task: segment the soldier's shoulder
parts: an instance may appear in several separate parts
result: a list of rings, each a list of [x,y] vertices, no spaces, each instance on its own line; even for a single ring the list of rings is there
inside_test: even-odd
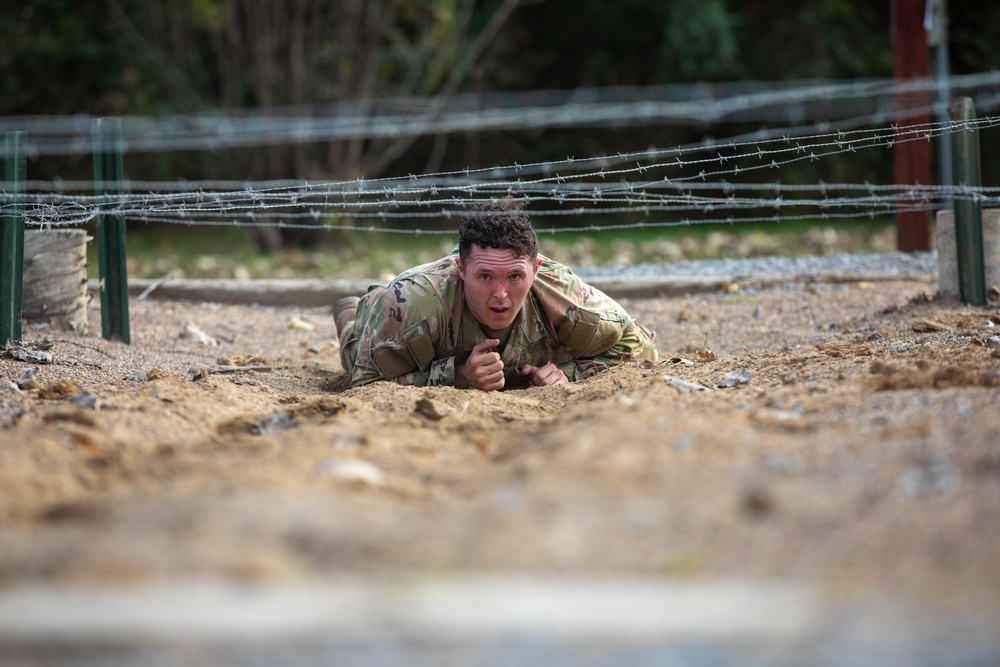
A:
[[[454,256],[450,255],[441,259],[405,270],[394,278],[390,283],[413,282],[434,283],[449,280],[458,275],[458,270]]]
[[[541,254],[537,257],[542,260],[539,272],[543,272],[547,273],[563,271],[571,271],[570,267],[563,263]]]
[[[423,319],[434,319],[440,312],[449,311],[458,291],[458,274],[453,261],[449,261],[445,259],[412,268],[398,275],[387,284],[369,293],[363,301],[363,311],[381,311],[401,322],[413,322]]]
[[[541,256],[543,260],[536,278],[540,283],[550,289],[556,289],[572,291],[586,286],[586,283],[574,272],[572,268],[560,262]]]
[[[446,295],[452,291],[458,278],[457,266],[447,258],[408,269],[399,274],[387,283],[381,290],[390,291],[397,293],[432,294]]]

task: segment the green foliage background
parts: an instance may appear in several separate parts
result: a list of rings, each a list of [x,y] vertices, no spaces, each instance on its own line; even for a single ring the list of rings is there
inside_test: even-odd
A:
[[[461,91],[524,90],[745,80],[845,79],[892,76],[891,1],[823,0],[805,3],[756,0],[557,0],[517,2],[494,0],[27,0],[8,1],[0,27],[0,115],[68,114],[111,115],[154,115],[229,108],[324,103],[355,97],[447,93],[449,76],[504,3],[512,8],[452,89]],[[983,71],[1000,66],[1000,4],[950,0],[951,68],[955,74]],[[209,176],[247,161],[241,158],[222,165],[208,152],[129,166],[136,177]],[[563,157],[565,139],[513,139],[512,152],[523,153],[527,144],[538,159]],[[625,136],[625,143],[662,145],[672,139],[682,140],[687,131],[646,128]],[[420,143],[384,167],[388,171],[407,169],[427,155],[427,146]],[[474,154],[462,139],[447,152],[448,166],[461,165]],[[489,164],[504,163],[505,136],[490,145]],[[619,149],[610,138],[594,133],[610,154]],[[295,177],[293,164],[285,164],[284,177]]]

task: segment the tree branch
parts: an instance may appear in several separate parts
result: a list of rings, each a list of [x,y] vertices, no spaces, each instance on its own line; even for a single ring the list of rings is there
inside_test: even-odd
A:
[[[498,32],[514,10],[521,4],[523,0],[505,0],[493,15],[485,28],[479,33],[453,68],[449,77],[441,89],[431,102],[429,113],[434,114],[442,110],[447,97],[455,92],[471,70],[476,61]],[[400,137],[372,161],[371,173],[380,174],[394,161],[413,145],[417,138],[416,136]]]

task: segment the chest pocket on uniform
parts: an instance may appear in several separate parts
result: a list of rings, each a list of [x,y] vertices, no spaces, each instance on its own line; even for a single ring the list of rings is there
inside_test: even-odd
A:
[[[419,369],[426,369],[434,358],[435,351],[426,320],[420,320],[405,330],[397,333],[379,343],[371,351],[371,357],[384,379],[392,379]]]
[[[597,356],[613,347],[621,339],[624,329],[624,323],[620,321],[602,318],[588,312],[585,319],[567,319],[557,326],[557,336],[560,342],[580,357],[590,357]],[[583,315],[582,311],[578,311],[577,316]]]

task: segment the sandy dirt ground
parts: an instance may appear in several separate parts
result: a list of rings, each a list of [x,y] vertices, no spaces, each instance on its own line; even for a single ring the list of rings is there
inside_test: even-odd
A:
[[[378,384],[350,389],[341,370],[331,314],[325,309],[268,308],[145,300],[131,303],[131,346],[100,339],[100,313],[92,303],[89,336],[26,327],[26,342],[50,341],[50,365],[0,358],[0,586],[40,585],[138,586],[168,581],[289,582],[350,573],[369,576],[398,571],[524,573],[539,575],[641,576],[670,581],[765,580],[815,587],[830,599],[885,600],[906,608],[938,609],[950,617],[1000,621],[1000,328],[1000,311],[936,299],[933,281],[733,285],[733,290],[671,298],[622,300],[629,311],[656,333],[662,364],[618,368],[578,384],[495,393]],[[260,370],[219,372],[219,365],[254,366]],[[184,332],[189,323],[208,336],[200,340]],[[682,390],[664,376],[700,386]]]

